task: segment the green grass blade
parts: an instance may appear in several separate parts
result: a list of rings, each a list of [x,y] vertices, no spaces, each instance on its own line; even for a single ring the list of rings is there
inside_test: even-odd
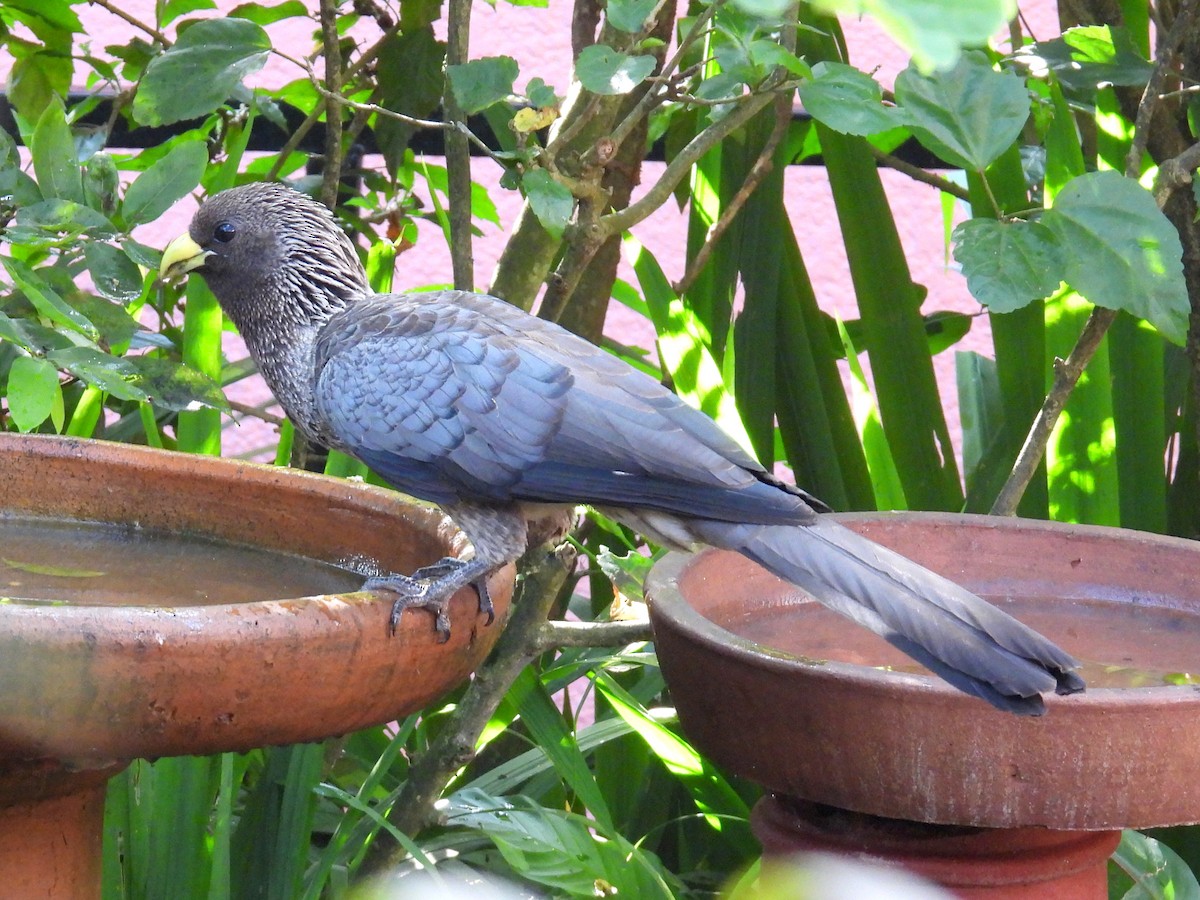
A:
[[[223,312],[201,278],[188,279],[184,317],[183,363],[219,382],[221,372],[221,345],[223,329]],[[221,455],[221,412],[214,408],[204,408],[179,412],[177,425],[178,449],[184,452]]]
[[[841,227],[866,338],[880,412],[907,498],[913,508],[959,510],[963,500],[955,458],[939,395],[920,308],[921,294],[912,279],[874,159],[864,139],[840,134],[818,124],[818,132]]]
[[[1167,488],[1165,468],[1166,414],[1163,403],[1153,401],[1164,396],[1164,340],[1151,326],[1122,312],[1111,326],[1108,335],[1117,476],[1119,495],[1120,524],[1124,527],[1161,533],[1167,529]]]
[[[877,507],[882,510],[903,510],[908,508],[903,487],[894,460],[887,435],[883,429],[876,404],[856,350],[843,323],[838,319],[837,325],[850,370],[853,399],[853,410],[872,483]]]

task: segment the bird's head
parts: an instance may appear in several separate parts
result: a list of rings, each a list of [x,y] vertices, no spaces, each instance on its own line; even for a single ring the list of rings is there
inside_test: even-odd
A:
[[[195,270],[203,275],[222,306],[239,327],[256,320],[298,319],[316,324],[368,290],[365,273],[352,244],[327,208],[283,184],[258,182],[220,192],[203,203],[192,220],[187,233],[173,240],[163,253],[159,277],[174,281]]]

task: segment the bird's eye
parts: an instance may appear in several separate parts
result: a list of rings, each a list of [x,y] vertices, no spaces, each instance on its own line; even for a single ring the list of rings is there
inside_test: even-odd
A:
[[[233,224],[226,222],[222,222],[215,227],[213,234],[216,241],[222,243],[228,243],[233,239],[236,233],[236,229]]]

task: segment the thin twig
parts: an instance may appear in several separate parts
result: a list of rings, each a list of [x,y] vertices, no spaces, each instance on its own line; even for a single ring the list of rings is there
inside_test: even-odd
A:
[[[728,114],[696,135],[673,159],[657,182],[638,201],[623,209],[599,218],[598,225],[605,232],[604,237],[620,233],[645,219],[666,202],[678,184],[691,170],[692,166],[712,148],[750,120],[775,99],[772,90],[747,96],[743,102]]]
[[[1097,307],[1092,312],[1075,346],[1066,361],[1056,361],[1053,385],[1036,417],[1009,476],[990,510],[991,515],[1015,515],[1018,506],[1043,457],[1053,430],[1083,371],[1088,364],[1117,314],[1114,310]]]
[[[257,406],[242,403],[225,398],[229,409],[233,412],[250,418],[254,418],[280,428],[288,419],[269,412]]]
[[[99,6],[129,24],[149,35],[156,41],[165,47],[169,47],[173,44],[162,32],[153,27],[146,24],[122,9],[107,0],[87,0],[92,5]]]
[[[647,642],[654,639],[649,621],[644,619],[628,621],[584,622],[553,620],[545,621],[535,635],[533,645],[538,654],[566,648],[611,647],[622,647],[635,643]]]
[[[317,123],[323,110],[319,107],[315,107],[293,133],[278,153],[274,162],[264,179],[270,181],[276,178],[289,157],[298,147],[308,133]],[[369,65],[376,59],[391,38],[394,37],[400,26],[396,24],[395,28],[385,33],[352,64],[343,72],[342,83],[346,84],[351,82]]]
[[[745,204],[773,167],[774,154],[788,129],[791,117],[791,95],[781,95],[776,101],[776,112],[774,126],[771,133],[737,193],[722,210],[717,220],[708,231],[704,243],[679,281],[673,288],[678,296],[684,296],[707,264],[717,244],[736,218]]]
[[[971,198],[967,189],[951,181],[885,152],[872,145],[868,144],[872,154],[879,163],[902,173],[919,182],[932,186],[945,193],[961,200],[967,201]]]
[[[1144,91],[1135,117],[1134,134],[1126,159],[1125,176],[1136,179],[1140,173],[1141,163],[1150,135],[1150,124],[1159,102],[1165,80],[1173,68],[1176,55],[1185,37],[1193,26],[1197,11],[1197,0],[1183,0],[1174,21],[1158,46],[1156,64]]]

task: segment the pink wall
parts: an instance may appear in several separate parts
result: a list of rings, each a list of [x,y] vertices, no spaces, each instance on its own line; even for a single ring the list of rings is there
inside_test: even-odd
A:
[[[507,54],[517,58],[521,66],[518,89],[536,74],[563,92],[570,78],[569,27],[570,1],[550,0],[549,9],[520,8],[504,4],[475,3],[472,24],[472,56]],[[960,275],[946,267],[940,200],[935,190],[887,170],[882,173],[916,281],[930,289],[925,309],[951,309],[972,313],[980,311]],[[787,175],[787,203],[822,307],[848,319],[856,316],[847,265],[836,225],[836,216],[822,169],[792,166]],[[846,22],[852,62],[889,85],[906,63],[906,56],[868,20]],[[473,166],[477,179],[487,185],[500,210],[503,228],[486,226],[476,248],[476,284],[485,287],[519,205],[519,197],[498,187],[496,166],[478,159]],[[637,237],[657,255],[671,279],[682,274],[683,218],[672,207],[662,210],[635,230]],[[439,234],[426,232],[415,248],[404,256],[397,280],[398,288],[448,281],[449,259]],[[135,29],[99,6],[79,5],[78,9],[96,46],[126,42]],[[269,27],[274,42],[299,56],[311,48],[315,22],[294,18]],[[614,304],[608,330],[619,340],[649,345],[653,337],[643,321]],[[957,403],[952,352],[943,352],[935,361],[952,427],[957,435]],[[184,227],[190,211],[185,203],[138,237],[159,246]],[[253,82],[276,86],[304,75],[292,64],[274,56]],[[1025,12],[1035,32],[1054,30],[1052,4],[1042,0]],[[990,336],[983,316],[958,348],[990,353]],[[121,6],[146,22],[152,19],[154,0],[122,0]],[[643,175],[643,183],[650,184],[662,167],[650,164]],[[240,446],[260,443],[251,433],[232,440]],[[256,399],[263,389],[238,390],[242,400]],[[219,0],[221,9],[233,8],[234,0]]]

